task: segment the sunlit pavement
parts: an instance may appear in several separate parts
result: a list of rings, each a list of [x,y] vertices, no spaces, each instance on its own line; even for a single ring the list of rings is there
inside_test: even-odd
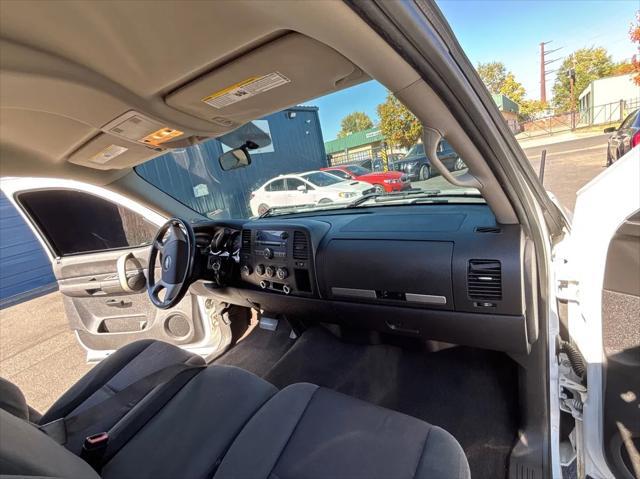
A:
[[[575,196],[578,190],[605,169],[607,140],[609,135],[599,135],[548,145],[538,145],[524,150],[535,171],[539,173],[540,156],[543,149],[547,149],[547,155],[544,178],[544,186],[546,190],[551,191],[566,208],[573,211],[575,204]],[[428,180],[411,182],[412,187],[428,190],[437,189],[449,189],[453,187],[441,176],[436,176]],[[451,173],[454,177],[465,173],[467,169]]]

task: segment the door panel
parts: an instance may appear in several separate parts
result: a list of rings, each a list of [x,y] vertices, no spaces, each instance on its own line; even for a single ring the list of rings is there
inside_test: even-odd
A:
[[[114,350],[139,339],[156,339],[172,343],[209,357],[217,350],[204,302],[187,293],[179,304],[169,310],[158,310],[150,301],[146,291],[149,245],[157,229],[166,219],[140,205],[107,190],[82,183],[48,179],[13,179],[3,181],[2,188],[28,222],[47,250],[64,304],[69,324],[81,345],[87,350],[87,357],[89,361],[99,360]]]
[[[60,258],[54,264],[54,272],[59,284],[71,328],[76,332],[81,343],[85,348],[93,350],[110,350],[139,339],[159,339],[179,345],[187,345],[203,341],[205,332],[201,326],[198,309],[189,294],[175,307],[165,311],[155,308],[148,299],[146,288],[146,279],[149,247],[112,251]],[[126,266],[128,281],[133,285],[137,275],[143,275],[134,293],[123,288],[121,273],[117,271],[117,260],[130,253]]]
[[[640,392],[640,210],[624,222],[612,240],[609,247],[605,272],[602,308],[604,354],[606,359],[604,365],[604,401],[603,436],[605,447],[605,453],[609,466],[616,477],[625,478],[640,477]]]

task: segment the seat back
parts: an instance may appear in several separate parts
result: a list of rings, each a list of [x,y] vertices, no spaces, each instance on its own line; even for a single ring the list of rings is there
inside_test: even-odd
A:
[[[60,445],[27,421],[16,416],[0,408],[0,475],[34,476],[43,477],[56,477],[68,479],[99,479],[97,473],[84,461]]]

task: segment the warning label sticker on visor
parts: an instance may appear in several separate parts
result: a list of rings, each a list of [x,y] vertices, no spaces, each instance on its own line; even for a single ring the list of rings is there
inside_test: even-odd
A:
[[[277,71],[263,76],[250,78],[214,93],[202,99],[202,101],[215,108],[220,109],[230,105],[252,97],[277,87],[291,82],[292,81]]]

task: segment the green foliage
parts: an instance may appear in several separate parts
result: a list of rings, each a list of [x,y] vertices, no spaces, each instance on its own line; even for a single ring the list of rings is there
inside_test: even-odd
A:
[[[350,134],[365,130],[374,127],[373,122],[367,114],[363,112],[353,112],[344,117],[341,121],[341,129],[338,133],[338,138],[344,137]]]
[[[521,121],[527,121],[531,120],[535,118],[537,114],[543,112],[547,108],[547,104],[539,100],[528,100],[524,99],[520,104],[519,116]]]
[[[592,47],[577,50],[565,58],[558,70],[556,79],[553,88],[553,102],[558,112],[568,112],[577,108],[578,98],[581,92],[588,86],[591,81],[612,75],[615,66],[610,56],[605,48],[599,47]],[[574,94],[572,99],[571,93],[569,72],[573,68],[575,72],[575,77]]]
[[[525,91],[524,87],[520,83],[515,80],[515,76],[510,72],[508,72],[504,79],[502,84],[499,89],[498,93],[506,96],[513,101],[519,105],[521,105],[524,99],[525,95]]]
[[[378,105],[377,109],[380,120],[380,126],[382,133],[390,144],[397,147],[409,148],[416,143],[422,134],[422,126],[419,120],[389,91],[387,97],[384,103]]]
[[[477,69],[478,74],[489,91],[493,94],[499,94],[502,86],[505,82],[507,75],[506,66],[501,62],[489,62],[487,63],[482,63],[478,64]]]
[[[517,81],[513,73],[506,70],[505,65],[501,62],[491,62],[487,63],[481,63],[476,67],[479,75],[491,93],[504,95],[519,105],[519,115],[522,120],[530,119],[537,112],[544,110],[544,106],[540,101],[525,100],[526,91],[522,84]]]

